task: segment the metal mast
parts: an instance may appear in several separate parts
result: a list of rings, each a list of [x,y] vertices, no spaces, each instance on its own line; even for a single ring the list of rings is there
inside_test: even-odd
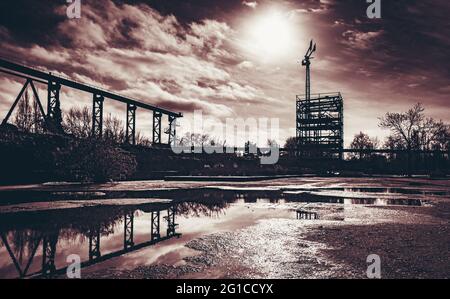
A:
[[[310,86],[310,64],[311,64],[310,60],[314,58],[310,56],[316,51],[316,44],[313,45],[313,40],[311,40],[310,45],[308,49],[302,62],[302,66],[306,66],[306,100],[310,100],[311,93]]]
[[[316,50],[316,46],[315,42],[313,45],[313,40],[311,40],[310,43],[309,47],[302,61],[302,66],[306,66],[306,70],[305,91],[305,99],[307,103],[309,103],[311,99],[311,88],[310,71],[311,59],[313,59],[312,55]],[[310,111],[306,111],[307,115],[307,119],[311,119]],[[311,136],[311,132],[309,129],[307,132],[307,136],[309,137]],[[316,131],[313,135],[317,135]]]

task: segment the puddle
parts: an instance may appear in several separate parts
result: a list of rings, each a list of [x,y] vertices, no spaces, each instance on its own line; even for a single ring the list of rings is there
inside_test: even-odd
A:
[[[121,269],[132,268],[139,265],[148,265],[158,263],[166,263],[172,265],[183,263],[184,256],[193,254],[192,250],[185,248],[186,242],[208,233],[234,230],[253,225],[261,218],[291,218],[295,216],[290,209],[271,209],[250,205],[240,200],[232,202],[223,201],[201,202],[185,202],[174,204],[142,204],[138,206],[96,207],[89,207],[73,209],[11,213],[3,214],[0,220],[0,278],[36,277],[45,273],[53,275],[64,274],[68,265],[67,256],[75,254],[81,257],[82,267],[94,268],[99,265],[106,266],[119,265]]]
[[[199,237],[219,232],[233,231],[251,226],[263,219],[277,218],[282,219],[322,220],[322,213],[326,206],[341,213],[346,205],[367,205],[388,206],[392,205],[413,206],[424,206],[424,201],[413,196],[446,196],[450,192],[396,188],[319,188],[307,190],[296,189],[270,188],[264,190],[240,188],[238,190],[231,188],[224,189],[214,188],[166,190],[144,190],[96,193],[51,193],[53,195],[84,197],[90,195],[95,198],[122,199],[132,203],[137,198],[168,198],[176,202],[158,202],[109,206],[94,206],[68,209],[32,211],[0,214],[0,278],[11,278],[37,276],[44,273],[63,274],[68,264],[67,257],[73,254],[80,255],[84,271],[94,271],[99,268],[106,269],[117,267],[121,269],[133,269],[137,267],[156,264],[181,265],[186,257],[195,256],[196,251],[184,246],[189,242]],[[35,199],[41,205],[54,205],[48,197],[43,203],[45,194],[41,193]],[[296,209],[307,207],[306,213],[296,215]]]

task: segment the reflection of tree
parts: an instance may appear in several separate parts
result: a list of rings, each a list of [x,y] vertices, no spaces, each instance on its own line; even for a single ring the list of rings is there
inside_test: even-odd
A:
[[[179,215],[197,217],[205,216],[210,217],[217,217],[221,214],[228,208],[230,204],[225,201],[198,201],[194,202],[190,201],[188,202],[182,202],[176,205],[176,213]]]
[[[17,231],[11,231],[7,234],[4,235],[8,243],[14,245],[12,249],[14,254],[19,262],[20,264],[24,259],[24,257],[29,256],[33,250],[36,245],[35,244],[40,241],[42,237],[42,233],[38,231],[27,229],[29,230]],[[4,246],[4,244],[1,245]]]

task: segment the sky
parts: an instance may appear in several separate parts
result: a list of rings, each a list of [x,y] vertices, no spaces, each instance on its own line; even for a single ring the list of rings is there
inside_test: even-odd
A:
[[[418,102],[423,103],[429,116],[449,122],[450,64],[450,2],[446,0],[381,0],[381,19],[369,19],[366,14],[367,4],[365,0],[256,0],[252,1],[232,0],[223,1],[203,0],[149,0],[135,1],[103,0],[81,1],[81,18],[69,19],[66,14],[67,1],[6,0],[0,2],[0,56],[5,58],[91,84],[184,114],[177,129],[180,134],[192,130],[193,111],[200,111],[205,119],[203,131],[221,137],[216,124],[225,124],[226,119],[278,119],[279,129],[272,137],[282,144],[288,136],[295,136],[295,95],[305,93],[305,71],[300,63],[312,38],[318,44],[311,67],[312,93],[341,92],[344,99],[344,134],[347,147],[355,134],[363,131],[382,140],[389,133],[378,127],[379,118],[387,112],[402,112]],[[22,80],[0,73],[0,114],[5,116],[23,84]],[[63,87],[61,99],[63,111],[75,106],[91,106],[92,95]],[[137,129],[147,136],[151,135],[151,113],[137,110]],[[107,100],[104,111],[125,120],[125,105]],[[264,136],[261,126],[258,131],[251,131],[248,137]],[[46,87],[37,85],[42,99],[46,99]],[[233,143],[242,143],[242,137]]]

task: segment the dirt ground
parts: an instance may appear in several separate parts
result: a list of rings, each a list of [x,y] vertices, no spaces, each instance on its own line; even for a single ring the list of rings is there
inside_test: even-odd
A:
[[[162,261],[143,265],[134,260],[132,255],[127,254],[122,258],[132,262],[133,267],[125,267],[119,262],[83,269],[83,278],[293,278],[367,278],[367,257],[373,253],[381,257],[381,278],[450,278],[450,194],[450,180],[433,180],[417,178],[290,178],[277,180],[251,183],[189,182],[165,182],[161,181],[129,182],[89,186],[59,185],[35,185],[22,188],[14,187],[3,187],[3,191],[26,190],[49,190],[53,192],[78,192],[82,191],[115,192],[178,189],[215,189],[244,192],[277,190],[295,198],[304,196],[305,192],[310,195],[346,199],[339,202],[303,201],[270,201],[241,203],[237,208],[246,210],[235,219],[230,218],[234,224],[229,229],[211,230],[186,240],[181,246],[183,254],[178,251],[168,251]],[[22,203],[2,206],[0,210],[7,212],[40,209],[63,207],[68,203],[76,206],[95,203],[76,200],[62,201],[55,206],[55,202]],[[299,208],[320,214],[319,220],[297,220],[294,212]],[[136,198],[94,200],[96,205],[135,202]],[[241,221],[249,213],[254,213],[250,221]],[[358,199],[364,202],[355,204]],[[210,220],[204,218],[205,224]],[[385,200],[393,200],[394,204]]]
[[[450,279],[449,254],[450,234],[450,201],[438,201],[426,206],[397,206],[341,205],[323,204],[309,205],[308,208],[320,212],[321,220],[303,220],[276,218],[262,219],[254,225],[237,230],[209,234],[190,241],[185,245],[196,253],[183,259],[184,263],[178,266],[162,264],[141,266],[131,270],[112,269],[96,271],[88,274],[87,278],[261,278],[367,278],[367,256],[375,253],[381,257],[381,274],[384,279],[429,278]],[[285,204],[283,208],[294,208],[289,204]]]

